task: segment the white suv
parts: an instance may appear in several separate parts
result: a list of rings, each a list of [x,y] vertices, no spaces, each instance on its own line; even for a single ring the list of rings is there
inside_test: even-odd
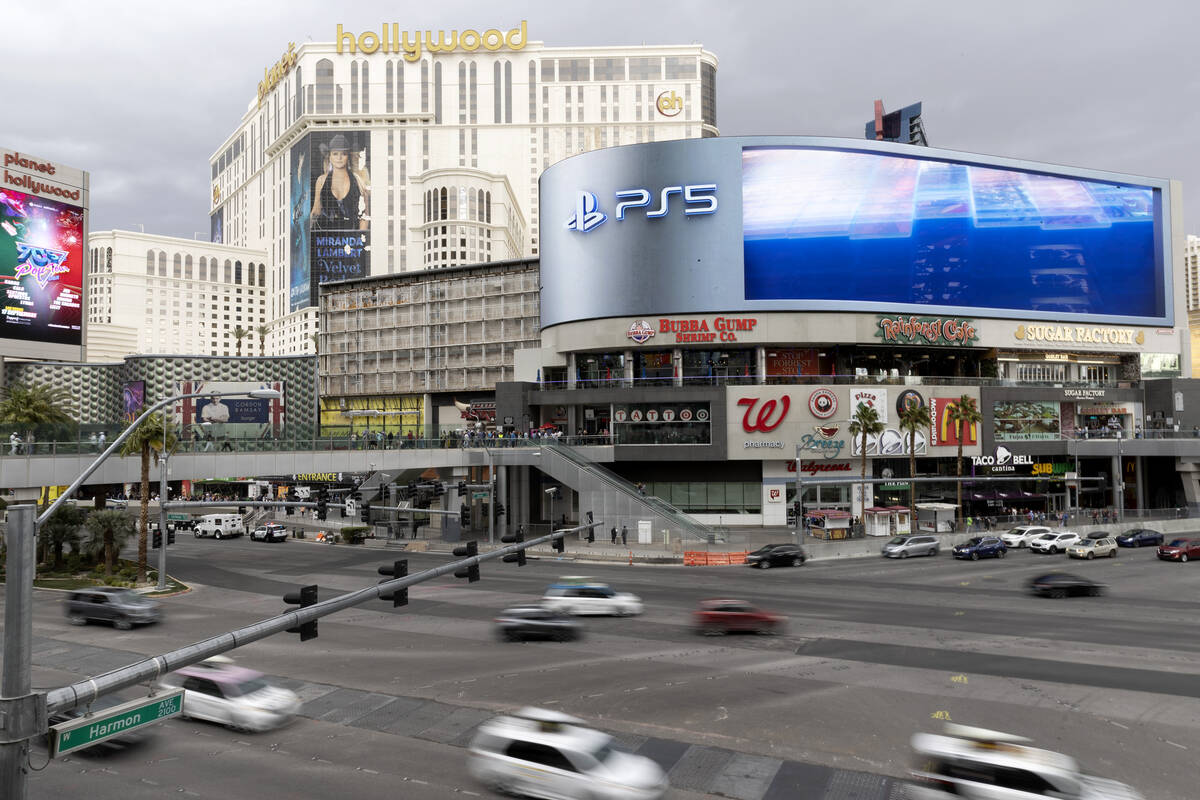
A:
[[[1081,538],[1077,532],[1063,531],[1045,533],[1029,541],[1029,548],[1034,552],[1056,554],[1064,551],[1069,547],[1079,542]]]
[[[637,615],[643,613],[643,605],[641,599],[633,594],[616,592],[604,583],[561,583],[549,586],[542,599],[542,606],[564,613],[574,615],[605,615],[626,616]]]
[[[1042,526],[1020,526],[1004,532],[999,535],[1001,539],[1008,548],[1018,548],[1027,547],[1031,540],[1043,534],[1051,532],[1049,528]]]
[[[912,739],[912,746],[921,769],[913,773],[920,781],[908,787],[906,796],[912,800],[1021,800],[1028,798],[1056,797],[1080,800],[1143,800],[1143,796],[1127,785],[1115,781],[1082,774],[1073,758],[1059,753],[1026,746],[1029,740],[1022,737],[956,725],[946,725],[948,735],[916,734]]]
[[[468,750],[468,771],[477,780],[502,793],[544,798],[594,798],[598,800],[657,800],[668,790],[668,780],[662,769],[650,759],[619,750],[609,735],[583,726],[583,721],[555,711],[526,708],[513,715],[498,717],[480,726]]]

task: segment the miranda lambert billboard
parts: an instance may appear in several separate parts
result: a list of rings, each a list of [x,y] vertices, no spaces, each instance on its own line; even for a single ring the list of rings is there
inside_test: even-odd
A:
[[[289,256],[290,272],[289,311],[317,305],[319,284],[362,277],[369,273],[370,243],[370,160],[369,131],[337,130],[310,134],[292,148],[290,156],[291,174],[290,194],[291,224]]]

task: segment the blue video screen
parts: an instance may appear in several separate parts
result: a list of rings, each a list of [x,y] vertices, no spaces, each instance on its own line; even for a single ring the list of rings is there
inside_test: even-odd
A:
[[[744,148],[742,155],[745,292],[747,300],[798,300],[809,306],[845,308],[852,303],[957,307],[985,316],[990,309],[1005,317],[1030,313],[1169,319],[1162,248],[1162,197],[1156,188],[886,154],[799,147]]]

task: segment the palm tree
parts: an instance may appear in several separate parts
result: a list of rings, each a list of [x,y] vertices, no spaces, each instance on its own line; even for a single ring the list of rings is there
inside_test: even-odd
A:
[[[318,334],[314,333],[309,335],[314,347],[314,353],[319,354],[319,338]]]
[[[269,327],[265,325],[260,325],[255,328],[259,340],[260,356],[265,356],[265,346],[266,338],[269,333]]]
[[[917,432],[923,430],[928,430],[931,422],[929,406],[922,404],[907,407],[901,412],[899,425],[901,429],[909,434],[909,442],[910,478],[916,478],[915,468],[916,455],[915,450],[915,440]],[[910,515],[910,530],[916,533],[915,496],[915,482],[910,481],[910,501],[909,505]]]
[[[850,423],[849,429],[852,436],[861,436],[861,474],[864,480],[862,487],[862,507],[864,512],[867,507],[866,469],[867,459],[867,442],[868,436],[876,436],[884,431],[885,427],[880,420],[877,411],[863,403],[859,403]]]
[[[955,426],[958,443],[957,454],[957,475],[959,479],[957,483],[957,529],[962,530],[963,513],[962,505],[963,443],[972,427],[982,421],[982,416],[978,410],[976,400],[968,395],[964,394],[949,405],[946,412],[950,420]]]
[[[4,389],[0,401],[0,423],[20,427],[25,433],[26,441],[29,441],[35,428],[44,425],[74,424],[75,420],[70,415],[66,409],[71,405],[72,399],[70,394],[66,389],[58,388],[43,384],[27,384],[16,381]]]
[[[166,429],[163,412],[156,412],[145,419],[123,444],[120,455],[125,456],[139,455],[141,459],[140,484],[140,515],[138,525],[138,582],[144,582],[146,578],[147,558],[147,533],[149,494],[149,472],[152,452],[156,466],[160,457],[175,448],[178,442],[172,430]],[[165,502],[166,498],[160,498],[160,502]]]
[[[104,510],[91,513],[86,520],[85,527],[89,535],[87,546],[90,553],[102,555],[104,561],[106,575],[111,576],[114,568],[116,557],[124,543],[134,532],[133,522],[126,512],[118,510]]]
[[[242,354],[242,340],[251,335],[252,331],[237,324],[232,332],[233,335],[236,341],[236,354],[239,358]]]
[[[69,544],[73,552],[77,550],[80,542],[79,529],[84,523],[87,517],[86,511],[71,504],[64,504],[49,519],[38,528],[38,535],[43,548],[51,550],[53,554],[52,568],[56,570],[62,566],[63,547]]]

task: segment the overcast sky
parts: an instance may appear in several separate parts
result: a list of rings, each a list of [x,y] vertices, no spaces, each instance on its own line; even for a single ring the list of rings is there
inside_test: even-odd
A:
[[[7,96],[0,122],[0,145],[91,171],[92,231],[120,228],[187,237],[208,232],[209,158],[240,121],[266,66],[277,61],[289,42],[332,41],[338,23],[358,32],[396,21],[402,30],[511,28],[526,18],[530,38],[551,46],[700,43],[718,57],[718,123],[722,134],[806,134],[860,138],[878,97],[889,110],[922,100],[929,143],[939,147],[1182,180],[1186,232],[1200,234],[1200,167],[1196,145],[1200,122],[1200,55],[1196,46],[1200,4],[1197,0],[1050,0],[871,2],[844,0],[693,0],[683,2],[604,0],[592,3],[445,1],[439,3],[290,1],[180,3],[42,0],[6,4],[4,48]]]

